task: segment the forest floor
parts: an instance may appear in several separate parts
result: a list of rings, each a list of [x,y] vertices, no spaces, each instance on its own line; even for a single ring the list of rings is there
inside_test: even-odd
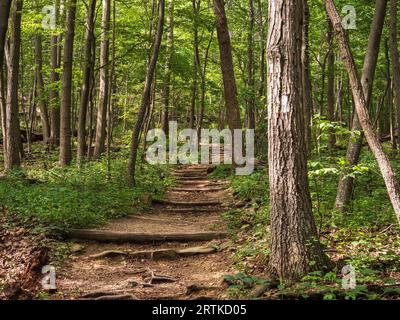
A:
[[[168,190],[166,199],[154,204],[152,210],[146,214],[130,216],[112,221],[96,230],[101,241],[93,241],[93,231],[79,231],[70,237],[77,238],[71,243],[74,253],[57,271],[57,284],[58,292],[55,298],[62,299],[197,299],[205,298],[212,299],[224,298],[227,286],[223,281],[225,275],[230,274],[230,242],[225,231],[226,227],[220,216],[223,211],[229,206],[233,199],[226,187],[226,181],[209,180],[208,173],[210,166],[193,165],[177,168],[172,174],[179,180],[179,185]],[[144,244],[134,239],[128,242],[120,238],[121,234],[130,237],[140,234],[148,237]],[[172,241],[158,241],[166,236]],[[111,241],[107,241],[106,237],[112,237]],[[173,241],[177,236],[180,241]]]

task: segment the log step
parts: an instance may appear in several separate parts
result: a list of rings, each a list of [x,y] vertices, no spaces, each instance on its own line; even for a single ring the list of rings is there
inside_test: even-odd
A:
[[[178,201],[166,200],[154,200],[155,204],[156,203],[167,205],[187,206],[213,206],[222,205],[222,202],[218,201],[210,201],[190,202]]]
[[[208,213],[212,212],[213,213],[221,211],[222,209],[218,207],[211,208],[203,207],[195,207],[189,208],[191,207],[187,208],[165,208],[165,210],[169,213],[180,213],[178,214],[187,213]]]
[[[211,188],[213,187],[208,188],[204,187],[194,188],[181,188],[177,187],[179,188],[171,188],[170,191],[181,192],[211,192],[224,190],[224,188],[222,187],[217,187]]]
[[[74,229],[67,233],[67,236],[72,239],[91,240],[101,242],[105,242],[126,243],[130,242],[135,243],[164,242],[180,242],[203,241],[209,241],[219,239],[227,238],[227,233],[223,232],[208,232],[186,233],[147,233],[125,232],[120,232],[103,230],[83,229]]]

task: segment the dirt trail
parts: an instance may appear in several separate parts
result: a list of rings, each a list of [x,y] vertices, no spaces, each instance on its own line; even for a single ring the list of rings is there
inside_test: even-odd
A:
[[[85,231],[77,236],[81,240],[73,240],[76,251],[69,262],[58,271],[57,276],[58,291],[63,293],[61,298],[68,299],[198,299],[204,297],[218,299],[224,298],[225,290],[223,276],[230,273],[229,251],[223,249],[230,243],[225,233],[225,225],[219,216],[231,202],[231,194],[226,189],[226,181],[213,181],[208,178],[207,172],[210,167],[206,165],[192,165],[177,168],[173,173],[179,184],[169,189],[165,201],[154,204],[153,210],[148,214],[129,217],[113,221],[95,231]],[[160,239],[178,235],[180,242],[167,242]],[[103,240],[108,239],[111,241],[87,241],[93,238],[93,232]],[[199,241],[192,235],[206,235],[209,240]],[[122,236],[131,241],[117,241]],[[140,240],[144,237],[148,239],[146,243]]]

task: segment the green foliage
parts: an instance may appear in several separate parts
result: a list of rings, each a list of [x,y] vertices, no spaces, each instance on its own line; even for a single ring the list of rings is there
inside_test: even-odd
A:
[[[6,206],[8,210],[19,215],[25,223],[33,224],[36,230],[57,231],[72,227],[91,227],[104,222],[108,219],[122,216],[147,208],[139,200],[142,193],[149,193],[156,197],[161,196],[169,179],[164,180],[160,179],[160,175],[165,169],[153,166],[148,166],[143,174],[139,174],[136,188],[128,188],[126,182],[126,170],[127,164],[126,157],[112,159],[111,166],[111,179],[107,180],[106,160],[86,164],[81,170],[74,166],[65,169],[57,167],[46,169],[35,168],[12,172],[7,178],[0,180],[0,203]]]

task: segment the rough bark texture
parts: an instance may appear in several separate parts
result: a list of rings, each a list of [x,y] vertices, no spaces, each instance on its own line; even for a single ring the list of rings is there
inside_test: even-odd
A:
[[[308,184],[306,150],[303,132],[301,85],[301,42],[302,0],[278,0],[269,2],[268,19],[269,26],[267,54],[268,60],[268,105],[269,167],[271,226],[271,251],[269,263],[271,274],[289,281],[294,280],[313,269],[320,270],[329,263],[318,240],[317,231],[313,217],[311,201]]]
[[[12,6],[10,44],[9,61],[8,65],[6,115],[6,137],[5,137],[7,148],[7,152],[4,159],[5,161],[5,169],[10,170],[14,167],[18,167],[20,164],[20,153],[21,139],[19,122],[18,99],[19,68],[20,56],[21,34],[21,17],[23,4],[23,0],[15,0]]]
[[[62,93],[60,114],[60,152],[59,161],[61,166],[66,166],[70,164],[72,156],[71,149],[71,120],[72,98],[72,77],[73,55],[73,47],[75,32],[76,0],[71,0],[69,7],[68,5],[66,20],[66,29],[64,45],[63,67],[62,84]]]
[[[389,196],[399,223],[400,223],[400,200],[399,185],[392,167],[383,149],[378,136],[374,130],[368,114],[367,103],[363,90],[363,87],[358,75],[355,64],[346,35],[341,23],[341,19],[333,2],[333,0],[325,0],[326,8],[332,22],[336,34],[336,38],[340,49],[342,60],[349,76],[350,84],[353,94],[356,110],[362,129],[363,129],[369,146],[374,155],[384,179]]]
[[[85,156],[86,144],[86,117],[88,108],[90,93],[90,89],[92,76],[94,72],[94,60],[92,54],[92,48],[94,40],[94,18],[96,6],[96,0],[91,0],[89,5],[86,24],[85,47],[84,49],[85,53],[84,75],[81,92],[81,100],[79,113],[78,132],[78,140],[77,159],[79,164],[81,164]]]
[[[370,31],[368,46],[364,60],[364,64],[361,79],[365,99],[368,107],[370,100],[379,50],[381,37],[385,17],[387,0],[376,0],[375,11]],[[354,184],[354,179],[350,177],[345,178],[342,174],[338,187],[335,204],[335,209],[341,212],[345,212],[350,201]],[[347,167],[350,168],[358,163],[361,150],[363,137],[358,137],[353,134],[348,145],[346,157]],[[361,126],[357,114],[353,116],[352,131],[361,131]]]
[[[108,100],[109,90],[109,42],[110,20],[111,13],[110,6],[110,0],[102,0],[103,11],[102,14],[102,34],[100,50],[100,75],[99,98],[99,102],[97,116],[96,134],[95,147],[93,157],[98,159],[104,151],[105,147],[106,131],[106,127],[107,121],[106,121],[109,98]]]
[[[161,0],[159,2],[159,20],[153,48],[153,52],[149,63],[145,81],[144,88],[141,100],[138,117],[134,130],[132,134],[130,155],[128,167],[128,184],[132,186],[135,184],[136,161],[137,159],[137,151],[139,144],[139,139],[141,131],[143,126],[144,120],[150,101],[151,87],[158,58],[161,44],[164,25],[165,1]]]
[[[216,26],[219,44],[221,68],[223,79],[224,93],[226,108],[226,112],[228,125],[231,130],[241,128],[241,120],[238,101],[237,98],[237,91],[231,49],[231,44],[227,20],[224,5],[224,0],[214,0],[214,11],[216,19]]]

